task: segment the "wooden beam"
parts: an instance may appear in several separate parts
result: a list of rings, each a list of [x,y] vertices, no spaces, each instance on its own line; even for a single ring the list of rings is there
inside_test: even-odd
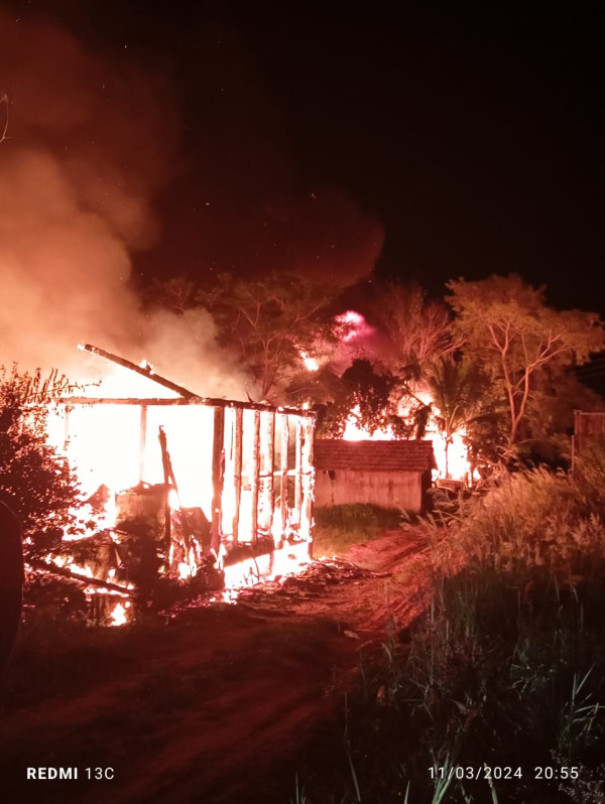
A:
[[[296,424],[295,461],[295,508],[298,513],[300,523],[300,515],[302,504],[303,491],[302,486],[302,457],[303,431],[302,422],[297,419]]]
[[[224,452],[224,424],[225,412],[223,408],[214,407],[213,447],[212,456],[212,483],[213,487],[212,510],[211,539],[211,547],[218,556],[222,535],[222,497],[224,478],[225,457]]]
[[[69,396],[71,397],[53,397],[53,403],[67,406],[82,405],[86,406],[99,405],[134,405],[161,406],[200,405],[210,407],[232,408],[236,409],[266,411],[289,414],[312,419],[316,417],[315,412],[309,410],[286,407],[280,407],[264,404],[195,396],[188,398],[178,397],[174,398],[154,397],[122,397],[118,398],[106,397]]]
[[[65,577],[85,584],[104,588],[112,591],[116,591],[124,595],[130,596],[137,590],[132,589],[110,582],[87,576],[85,574],[71,571],[66,567],[60,567],[40,559],[29,559],[26,563],[33,568],[63,577]]]
[[[54,399],[53,401],[58,404],[65,404],[68,408],[77,405],[85,406],[102,405],[121,405],[138,406],[142,405],[147,406],[178,406],[196,404],[207,404],[204,402],[193,399],[176,398],[124,397],[119,398],[105,397],[67,397]]]
[[[264,492],[265,501],[268,507],[268,516],[267,525],[269,532],[272,532],[275,500],[274,481],[275,433],[275,413],[266,412],[266,437],[263,473],[265,476],[265,487]]]
[[[149,365],[142,367],[126,359],[98,347],[88,344],[78,346],[79,349],[104,358],[113,362],[175,392],[185,398],[190,398],[198,396],[185,388],[155,373],[153,367]]]
[[[242,461],[243,439],[243,410],[238,407],[235,411],[234,454],[234,505],[233,528],[233,535],[234,543],[237,543],[239,538],[239,530],[240,512],[242,481]]]
[[[163,426],[160,426],[158,432],[158,438],[160,445],[164,479],[164,485],[166,490],[164,502],[164,548],[168,556],[171,544],[171,512],[169,494],[169,489],[175,489],[178,497],[178,492],[172,466],[170,455],[168,450],[166,434]]]

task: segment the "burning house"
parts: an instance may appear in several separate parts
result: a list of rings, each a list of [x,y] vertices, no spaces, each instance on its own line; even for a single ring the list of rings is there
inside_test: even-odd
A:
[[[105,397],[73,396],[57,398],[54,406],[51,433],[52,442],[61,447],[76,470],[90,506],[95,508],[105,524],[104,538],[115,543],[120,565],[121,546],[135,530],[132,523],[151,520],[154,545],[146,553],[159,575],[181,581],[194,578],[209,562],[224,573],[226,586],[238,585],[248,578],[277,573],[287,561],[308,559],[311,547],[314,482],[313,458],[315,415],[309,410],[271,406],[267,404],[201,397],[156,374],[150,366],[140,367],[95,347],[82,347],[147,377],[173,393],[173,397]],[[86,567],[85,574],[114,592],[126,591],[127,583],[144,584],[145,573],[121,578],[113,560]],[[82,572],[79,562],[70,569]]]

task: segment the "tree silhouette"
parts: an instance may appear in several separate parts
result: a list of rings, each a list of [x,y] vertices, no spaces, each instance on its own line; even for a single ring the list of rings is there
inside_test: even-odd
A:
[[[470,282],[460,279],[447,283],[451,293],[447,300],[455,312],[454,332],[463,340],[463,352],[466,360],[481,367],[507,406],[509,422],[507,438],[509,447],[514,447],[522,435],[530,402],[538,391],[538,379],[548,370],[551,374],[563,371],[571,365],[579,365],[588,360],[591,354],[602,350],[605,346],[603,325],[597,314],[575,310],[556,311],[545,304],[545,288],[534,288],[515,275],[504,277],[495,275],[483,280]]]

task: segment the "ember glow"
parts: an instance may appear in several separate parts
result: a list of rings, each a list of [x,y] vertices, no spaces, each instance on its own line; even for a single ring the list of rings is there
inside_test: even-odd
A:
[[[309,372],[314,372],[319,370],[319,363],[317,359],[308,355],[305,351],[301,351],[301,357],[303,361],[305,367]]]
[[[353,310],[350,310],[336,317],[336,321],[343,331],[341,338],[343,342],[347,343],[359,338],[372,332],[373,330],[366,321],[363,315]]]
[[[391,427],[375,430],[371,433],[359,424],[361,412],[359,406],[355,406],[350,412],[345,427],[342,438],[348,441],[359,441],[363,440],[382,441],[395,439],[396,437]]]
[[[118,602],[114,607],[110,617],[111,621],[110,626],[121,626],[127,624],[129,620],[128,612],[131,606],[130,600],[124,603]]]

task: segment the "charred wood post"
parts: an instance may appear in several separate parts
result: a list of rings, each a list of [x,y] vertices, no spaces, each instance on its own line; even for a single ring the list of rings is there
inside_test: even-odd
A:
[[[253,416],[253,447],[251,471],[251,533],[251,539],[253,543],[256,543],[258,536],[258,517],[259,497],[260,475],[260,412],[255,410]]]
[[[314,478],[314,433],[315,429],[313,420],[305,420],[302,424],[302,430],[303,438],[301,446],[302,492],[301,515],[301,536],[311,542],[313,498]]]
[[[212,482],[213,486],[212,511],[211,547],[218,556],[222,537],[222,495],[223,491],[225,459],[224,450],[224,428],[225,412],[224,408],[214,407],[214,426],[212,460]]]
[[[234,453],[234,502],[233,525],[233,539],[235,544],[237,544],[239,537],[240,505],[241,501],[242,477],[243,426],[243,410],[240,408],[235,408],[235,420],[234,441],[233,445]]]
[[[263,412],[261,417],[260,462],[260,509],[263,513],[261,525],[261,530],[271,532],[274,510],[274,448],[275,426],[275,414],[271,412]]]
[[[300,519],[303,496],[303,480],[302,476],[303,468],[303,444],[304,434],[302,421],[297,420],[296,425],[295,460],[295,508],[298,515],[298,520],[300,524]]]
[[[173,488],[177,489],[170,457],[167,447],[167,442],[164,428],[160,425],[158,436],[161,450],[165,489],[164,512],[164,534],[165,548],[168,553],[171,542],[171,514],[169,496],[169,489]]]

